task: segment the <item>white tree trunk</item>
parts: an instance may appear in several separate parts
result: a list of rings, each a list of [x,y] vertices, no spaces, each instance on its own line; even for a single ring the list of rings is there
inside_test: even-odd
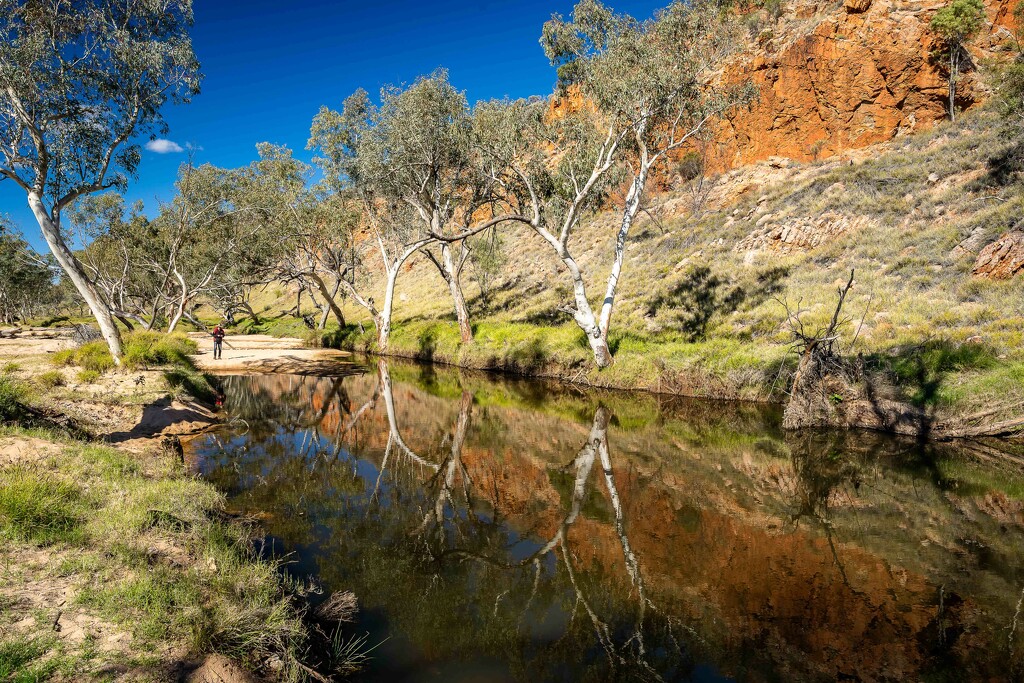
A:
[[[445,273],[445,278],[448,283],[460,331],[460,338],[463,343],[472,342],[473,334],[468,311],[461,284],[461,273],[464,257],[460,258],[460,263],[456,264],[452,253],[451,244],[443,243],[441,247],[442,261]]]
[[[649,168],[644,164],[634,179],[626,196],[621,225],[617,235],[612,266],[607,283],[606,292],[602,305],[599,326],[602,338],[607,341],[611,318],[624,259],[626,240],[629,232],[639,210],[642,195],[646,182]]]
[[[587,296],[586,287],[582,274],[574,259],[562,246],[559,250],[559,256],[570,273],[573,283],[575,307],[573,314],[574,320],[586,336],[594,357],[595,364],[600,368],[611,366],[612,358],[606,335],[602,333],[597,317],[594,313]]]
[[[64,241],[59,226],[52,221],[38,194],[33,192],[28,194],[28,203],[35,216],[45,240],[58,263],[69,277],[77,290],[85,301],[96,320],[116,365],[120,366],[123,353],[121,338],[108,305],[103,300],[93,284],[88,278],[81,264]]]
[[[317,287],[325,301],[328,308],[324,310],[320,325],[320,329],[325,329],[328,312],[332,312],[337,320],[340,328],[345,328],[346,322],[343,313],[335,300],[340,284],[336,282],[333,294],[329,291],[322,278],[317,273],[311,273],[309,277]]]
[[[397,262],[393,268],[388,270],[388,275],[386,286],[384,303],[375,322],[377,326],[378,340],[378,353],[383,354],[387,352],[389,343],[391,327],[391,319],[393,307],[394,292],[398,276],[402,262]]]

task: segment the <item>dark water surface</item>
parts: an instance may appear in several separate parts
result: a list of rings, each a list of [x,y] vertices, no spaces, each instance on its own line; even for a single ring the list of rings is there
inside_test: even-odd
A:
[[[783,434],[775,409],[617,393],[585,392],[561,385],[506,380],[451,370],[382,362],[341,377],[274,375],[224,377],[227,409],[236,421],[190,444],[196,469],[227,492],[233,509],[259,515],[277,553],[291,553],[291,571],[332,591],[353,590],[360,602],[359,621],[345,628],[380,644],[359,681],[832,681],[1018,681],[1024,666],[1024,553],[1024,477],[990,444],[924,447],[864,433]]]

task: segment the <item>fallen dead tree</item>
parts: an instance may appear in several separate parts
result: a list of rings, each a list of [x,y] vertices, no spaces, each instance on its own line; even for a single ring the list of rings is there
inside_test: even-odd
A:
[[[802,309],[793,310],[784,302],[789,326],[794,339],[793,348],[800,358],[793,380],[783,422],[785,429],[798,429],[818,427],[858,427],[904,434],[920,435],[930,430],[930,419],[926,412],[917,407],[890,397],[865,374],[862,360],[851,361],[840,350],[840,330],[852,321],[842,313],[848,294],[855,284],[852,270],[846,285],[838,288],[838,301],[829,322],[823,327],[810,331],[805,324]]]
[[[937,417],[934,408],[927,410],[904,399],[895,385],[884,372],[867,371],[862,356],[853,357],[850,349],[843,350],[840,344],[841,330],[853,321],[842,313],[855,280],[852,270],[848,282],[838,288],[836,305],[828,324],[810,331],[805,323],[802,309],[793,310],[784,302],[789,327],[793,337],[793,349],[799,359],[784,414],[783,427],[793,430],[822,427],[861,428],[934,439],[968,439],[986,437],[1011,437],[1024,435],[1024,405],[1003,405],[976,414],[964,416]]]

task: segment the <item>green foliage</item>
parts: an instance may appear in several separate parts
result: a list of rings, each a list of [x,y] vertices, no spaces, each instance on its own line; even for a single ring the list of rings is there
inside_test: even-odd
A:
[[[47,680],[55,667],[53,662],[46,664],[39,664],[38,660],[44,656],[48,651],[50,643],[41,638],[24,638],[16,637],[0,642],[0,681],[11,681],[15,683],[34,683]]]
[[[50,363],[58,367],[62,367],[75,365],[75,349],[64,349],[53,353],[49,357]]]
[[[942,387],[948,375],[967,371],[986,370],[994,367],[998,361],[992,348],[982,343],[969,343],[959,344],[945,340],[931,340],[922,344],[901,349],[894,353],[874,356],[868,359],[869,366],[877,367],[891,374],[912,403],[921,406],[933,406],[941,402],[943,396]]]
[[[27,389],[23,383],[8,373],[0,373],[0,422],[14,421],[23,416],[25,408],[23,403],[27,394]]]
[[[76,377],[78,381],[84,384],[91,384],[97,381],[101,377],[101,373],[98,371],[90,369],[82,369],[77,373]]]
[[[154,366],[174,365],[193,368],[190,356],[198,351],[198,346],[194,341],[181,334],[169,334],[147,331],[135,331],[124,336],[122,363],[125,369],[142,369]],[[105,343],[101,341],[94,341],[73,349],[62,350],[53,354],[50,358],[51,363],[59,367],[70,365],[82,368],[83,372],[79,374],[79,379],[93,381],[100,375],[114,368],[113,359]]]
[[[127,369],[137,369],[165,365],[192,365],[189,356],[199,351],[196,342],[181,334],[167,334],[149,331],[137,331],[126,336],[124,343],[124,353],[122,361]]]
[[[101,374],[110,370],[114,367],[114,362],[106,343],[102,341],[93,341],[76,348],[74,356],[75,364],[85,370],[93,371]]]
[[[77,539],[84,512],[80,492],[77,487],[50,474],[22,467],[12,467],[0,471],[0,533],[9,537],[41,544],[73,541]]]
[[[58,370],[51,370],[39,374],[35,379],[36,383],[44,389],[51,389],[66,385],[66,380],[63,373]]]
[[[12,322],[23,314],[33,310],[37,305],[55,302],[59,297],[54,280],[54,264],[52,258],[37,254],[23,238],[9,225],[6,217],[0,215],[0,323]]]
[[[980,28],[984,19],[984,5],[982,0],[953,0],[950,4],[937,11],[930,23],[930,28],[950,45],[958,45],[974,36]]]

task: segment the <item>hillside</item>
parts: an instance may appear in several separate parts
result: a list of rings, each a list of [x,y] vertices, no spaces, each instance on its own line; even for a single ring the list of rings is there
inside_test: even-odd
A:
[[[961,83],[963,113],[954,124],[943,120],[945,82],[933,61],[927,24],[938,2],[850,2],[844,5],[797,3],[768,28],[765,10],[753,13],[750,48],[723,72],[726,78],[750,75],[760,84],[760,100],[722,124],[711,168],[729,169],[687,182],[677,174],[646,200],[646,211],[630,236],[611,337],[616,364],[601,373],[591,367],[585,340],[559,306],[569,300],[569,282],[550,248],[526,229],[510,228],[500,234],[504,262],[483,288],[471,265],[463,275],[477,336],[472,344],[460,346],[446,286],[429,260],[416,256],[399,278],[391,352],[474,367],[503,369],[594,384],[720,398],[783,401],[795,364],[787,307],[811,330],[826,323],[835,307],[837,287],[855,273],[841,338],[842,349],[866,373],[884,380],[871,390],[922,410],[930,423],[965,425],[1020,416],[1024,402],[1024,277],[1024,239],[1017,224],[1024,204],[1021,150],[987,101],[996,67],[1010,57],[1011,17],[1007,2],[987,3],[988,25],[969,48],[977,67]],[[619,214],[611,210],[589,217],[570,245],[595,296],[607,276]],[[261,294],[259,304],[268,314],[294,307],[294,295],[279,288]],[[366,349],[373,337],[369,334],[329,336],[326,343]],[[381,274],[379,259],[367,239],[361,257],[373,275]],[[370,317],[351,301],[344,302],[345,315],[371,329]]]

